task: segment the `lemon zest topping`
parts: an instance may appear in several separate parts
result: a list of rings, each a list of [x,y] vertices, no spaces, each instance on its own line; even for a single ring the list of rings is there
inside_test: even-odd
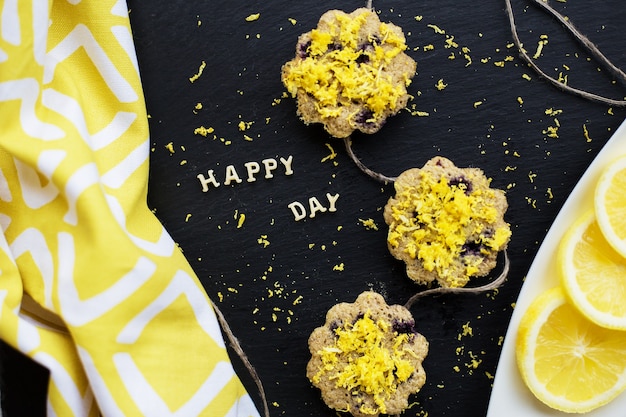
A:
[[[465,285],[470,277],[478,273],[478,267],[483,261],[483,256],[464,256],[461,267],[455,263],[460,257],[468,238],[468,230],[479,237],[475,243],[483,253],[490,249],[497,251],[507,242],[511,234],[509,226],[502,226],[491,232],[489,226],[497,221],[498,211],[489,203],[494,200],[495,190],[489,189],[484,190],[476,189],[469,191],[464,183],[452,184],[443,176],[438,181],[428,172],[420,172],[420,180],[417,184],[406,187],[396,195],[397,203],[392,206],[392,215],[394,220],[389,229],[388,242],[395,249],[407,238],[405,250],[411,258],[422,260],[424,268],[428,271],[436,271],[441,279],[451,287],[460,287]],[[464,268],[463,274],[458,278],[459,268]]]
[[[382,319],[373,321],[369,309],[363,317],[352,323],[346,323],[334,331],[337,337],[334,345],[325,347],[319,352],[322,360],[322,366],[320,370],[314,377],[314,381],[319,382],[322,375],[327,374],[330,379],[335,381],[336,386],[347,389],[352,392],[359,391],[372,395],[376,407],[361,406],[360,413],[375,415],[386,412],[385,400],[395,393],[399,384],[408,380],[416,369],[406,357],[415,354],[403,346],[411,339],[409,334],[391,331],[392,324]]]
[[[363,103],[372,113],[371,121],[378,121],[385,117],[383,113],[388,109],[396,110],[414,74],[403,74],[403,82],[394,81],[390,75],[385,75],[384,70],[395,57],[407,49],[404,38],[395,33],[386,23],[380,23],[379,28],[380,36],[369,39],[371,47],[364,48],[358,44],[359,32],[372,12],[366,11],[355,17],[338,14],[335,21],[331,22],[325,30],[313,29],[310,33],[311,40],[306,51],[307,55],[304,59],[292,61],[287,64],[283,81],[289,93],[294,97],[301,91],[313,96],[317,102],[317,109],[323,118],[330,118],[340,116],[343,107],[355,102]]]

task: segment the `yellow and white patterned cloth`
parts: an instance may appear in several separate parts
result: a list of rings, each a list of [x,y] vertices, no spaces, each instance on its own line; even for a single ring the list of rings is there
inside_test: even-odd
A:
[[[210,302],[192,269],[146,203],[149,155],[148,123],[125,0],[0,0],[0,227],[0,338],[49,369],[48,416],[185,416],[258,416],[257,410],[234,371]]]

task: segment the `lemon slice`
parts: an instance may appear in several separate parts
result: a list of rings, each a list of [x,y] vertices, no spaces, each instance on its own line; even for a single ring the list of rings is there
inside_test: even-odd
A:
[[[551,408],[571,413],[581,413],[593,410],[611,401],[626,388],[626,332],[603,328],[586,319],[578,310],[569,303],[562,288],[557,287],[543,293],[533,301],[521,319],[516,340],[516,359],[523,380],[536,397]]]
[[[620,157],[605,168],[598,181],[596,187],[594,199],[597,220],[600,227],[607,240],[614,248],[617,252],[626,257],[626,157]]]
[[[599,227],[591,210],[584,215],[568,229],[560,244],[557,260],[561,275],[561,282],[572,303],[590,320],[601,326],[614,329],[626,330],[626,259],[614,250],[605,238]]]

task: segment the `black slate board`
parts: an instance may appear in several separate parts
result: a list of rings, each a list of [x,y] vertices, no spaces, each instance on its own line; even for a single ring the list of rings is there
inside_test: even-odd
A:
[[[294,100],[281,97],[280,66],[293,56],[297,35],[314,28],[321,13],[334,7],[348,12],[365,5],[360,1],[210,1],[200,2],[166,1],[141,2],[129,0],[130,15],[150,119],[152,148],[149,204],[184,251],[212,299],[216,301],[264,382],[272,416],[334,416],[304,375],[309,355],[306,341],[311,331],[323,323],[326,311],[337,302],[352,302],[361,291],[372,289],[384,295],[389,303],[402,304],[420,288],[405,277],[404,267],[387,252],[382,208],[394,190],[367,177],[349,160],[341,142],[330,138],[319,126],[305,126],[296,117]],[[420,166],[433,156],[442,154],[460,166],[480,166],[493,180],[493,186],[506,189],[510,207],[506,216],[514,233],[508,249],[512,267],[507,283],[497,292],[475,296],[453,295],[425,298],[412,308],[419,331],[429,339],[431,351],[424,364],[428,380],[406,416],[485,416],[502,340],[519,290],[534,255],[554,217],[583,171],[626,116],[626,110],[590,102],[561,92],[539,78],[521,62],[512,42],[503,0],[475,1],[373,1],[382,19],[403,27],[412,56],[418,61],[418,72],[410,89],[416,110],[430,113],[424,118],[403,111],[374,136],[354,135],[354,150],[369,167],[393,177],[406,169]],[[559,25],[529,1],[513,1],[523,43],[533,54],[541,35],[548,34],[548,43],[537,62],[551,75],[567,75],[569,84],[617,98],[625,96],[625,87],[615,83]],[[626,69],[626,42],[622,32],[626,11],[621,1],[583,2],[553,2],[619,66]],[[13,351],[3,345],[5,380],[30,383],[4,383],[3,401],[7,416],[43,415],[45,372],[36,368],[24,370]],[[293,176],[276,169],[274,178],[203,190],[197,176],[213,169],[219,182],[230,164],[244,177],[246,162],[293,156]],[[297,200],[306,206],[312,196],[327,204],[326,193],[339,194],[336,212],[319,214],[297,222],[287,205]],[[236,358],[232,359],[256,401],[255,388]],[[445,30],[460,46],[446,49],[445,38],[429,24]],[[217,140],[193,133],[199,126],[214,127]],[[372,218],[379,230],[369,230],[359,221]],[[239,121],[254,122],[244,133],[238,129]],[[206,66],[195,82],[190,81],[204,60]],[[547,130],[558,125],[558,138],[548,137]],[[440,91],[434,85],[442,78],[448,87]],[[246,16],[260,12],[259,20],[248,22]],[[247,218],[239,229],[237,216],[243,212]],[[338,154],[325,162],[332,149]]]

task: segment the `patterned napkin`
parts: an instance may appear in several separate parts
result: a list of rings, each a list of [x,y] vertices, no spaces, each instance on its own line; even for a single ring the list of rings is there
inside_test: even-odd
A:
[[[4,341],[50,370],[48,416],[236,416],[241,417],[258,416],[257,410],[232,368],[217,321],[205,292],[180,251],[146,204],[150,134],[125,1],[77,0],[0,0],[0,227],[0,335]]]

